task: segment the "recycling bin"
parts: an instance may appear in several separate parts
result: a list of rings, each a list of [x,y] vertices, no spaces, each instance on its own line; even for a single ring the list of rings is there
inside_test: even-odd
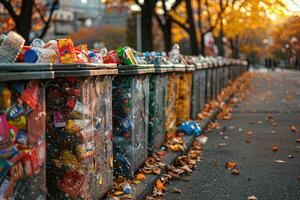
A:
[[[220,95],[221,92],[223,88],[223,63],[220,59],[218,62],[217,74],[218,72],[218,85],[217,92],[217,96]]]
[[[201,112],[204,106],[205,102],[205,87],[206,87],[205,83],[206,77],[205,78],[206,74],[204,67],[205,67],[204,63],[200,63],[202,62],[196,64],[196,68],[194,74],[193,72],[192,91],[191,110],[191,117],[192,119],[196,119],[197,115]]]
[[[217,95],[217,64],[214,60],[213,62],[212,73],[212,100],[215,100]]]
[[[166,105],[165,114],[166,112],[165,125],[166,133],[175,133],[177,128],[177,110],[176,101],[179,88],[179,75],[175,71],[185,71],[184,66],[181,68],[176,68],[174,67],[174,72],[168,74],[167,96],[166,101]]]
[[[174,119],[174,113],[176,114],[176,109],[173,113],[172,104],[170,100],[168,105],[168,96],[169,80],[171,80],[174,72],[173,65],[155,65],[155,73],[151,75],[150,79],[149,94],[149,114],[148,121],[149,119],[148,134],[148,153],[150,154],[159,149],[162,145],[166,138],[166,118],[169,117],[168,120]],[[173,84],[176,89],[176,83],[171,82],[172,86],[169,87],[173,88]],[[172,94],[176,95],[176,91]],[[175,103],[175,99],[173,102]]]
[[[112,64],[59,64],[54,65],[55,79],[48,82],[46,89],[47,121],[47,135],[46,139],[47,145],[47,191],[50,199],[99,199],[113,186],[113,174],[112,169],[113,165],[112,130],[112,76],[117,74],[116,65]]]
[[[176,100],[177,112],[177,125],[179,125],[183,122],[190,120],[191,116],[191,105],[192,85],[192,79],[193,73],[195,70],[195,66],[193,65],[186,65],[185,68],[186,68],[185,72],[179,73],[178,72],[179,77],[178,82],[178,87],[179,87]]]
[[[208,64],[206,71],[206,103],[210,102],[211,100],[212,102],[212,96],[213,82],[212,84],[213,80],[213,67],[212,69],[213,64],[209,62],[207,62],[207,66]]]
[[[114,174],[115,178],[122,177],[132,179],[136,170],[143,164],[148,155],[147,149],[148,145],[148,123],[149,101],[149,83],[150,75],[155,72],[153,65],[129,65],[125,66],[118,66],[119,74],[113,79],[113,100],[112,98],[113,106],[113,140],[114,162]]]
[[[0,114],[1,138],[0,145],[1,181],[1,190],[0,199],[16,199],[20,200],[35,199],[46,199],[45,161],[46,157],[45,128],[46,123],[45,98],[45,90],[44,83],[45,79],[50,79],[54,77],[53,73],[51,70],[51,65],[13,64],[0,64]]]
[[[226,59],[224,65],[224,87],[227,87],[229,84],[230,78],[229,76],[230,62],[228,59]]]

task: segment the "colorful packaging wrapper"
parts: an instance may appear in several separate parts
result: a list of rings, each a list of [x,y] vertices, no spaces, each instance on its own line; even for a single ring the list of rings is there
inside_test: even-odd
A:
[[[45,90],[43,84],[37,80],[32,80],[28,81],[16,81],[0,82],[0,89],[0,162],[1,169],[0,174],[0,199],[16,199],[20,200],[31,199],[46,199],[45,158],[46,160],[45,127]]]

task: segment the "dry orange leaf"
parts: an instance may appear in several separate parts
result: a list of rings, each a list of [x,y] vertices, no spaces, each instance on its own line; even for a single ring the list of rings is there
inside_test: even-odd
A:
[[[240,171],[236,169],[233,169],[232,171],[232,175],[239,175],[240,173]]]
[[[248,200],[257,200],[257,199],[254,195],[250,195],[247,199]]]
[[[276,146],[272,146],[272,151],[276,152],[277,151],[280,149]]]
[[[145,175],[141,173],[139,174],[137,174],[136,179],[139,180],[144,180],[145,179]]]
[[[123,194],[123,191],[117,191],[113,193],[115,194],[113,195],[117,195],[118,196]]]
[[[165,190],[165,187],[163,183],[159,180],[157,180],[156,183],[156,188],[159,190]]]
[[[237,164],[234,162],[226,162],[225,167],[229,169],[233,169],[236,168]]]
[[[295,126],[291,126],[290,130],[293,132],[297,132],[297,128]]]
[[[299,143],[300,143],[300,138],[296,139],[296,142]]]

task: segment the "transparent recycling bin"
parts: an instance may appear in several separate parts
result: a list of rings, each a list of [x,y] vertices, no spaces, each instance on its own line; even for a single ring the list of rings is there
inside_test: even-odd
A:
[[[207,103],[213,100],[213,64],[211,63],[207,63],[208,67],[206,70],[206,103]]]
[[[206,72],[204,67],[205,67],[204,63],[197,63],[196,65],[196,69],[193,74],[192,89],[191,111],[191,117],[192,119],[196,119],[197,115],[201,112],[204,106],[205,102],[205,97],[206,77]]]
[[[110,188],[113,184],[113,174],[112,169],[113,165],[112,130],[112,76],[117,73],[116,65],[94,64],[80,64],[68,65],[58,64],[54,65],[55,79],[48,82],[46,89],[47,119],[47,191],[49,195],[48,199],[100,199]]]
[[[148,141],[149,153],[153,153],[153,152],[158,150],[162,145],[166,138],[166,119],[168,116],[168,120],[173,120],[169,118],[174,118],[174,112],[176,114],[176,109],[173,113],[172,105],[176,102],[174,98],[174,103],[168,101],[168,87],[169,89],[168,83],[170,79],[172,79],[174,69],[172,65],[160,65],[155,67],[155,73],[151,75],[150,79],[149,96],[149,117],[148,136],[149,140]],[[176,83],[174,82],[170,84],[172,84],[176,87]],[[173,94],[177,95],[176,94],[176,89]],[[173,85],[169,87],[174,88]],[[170,107],[167,106],[170,105]]]
[[[166,102],[166,106],[165,113],[166,113],[165,124],[166,133],[175,133],[177,129],[177,110],[176,101],[179,88],[179,76],[175,71],[185,71],[184,66],[182,67],[176,68],[174,67],[174,72],[168,74],[167,96]]]
[[[44,79],[50,79],[54,77],[53,72],[51,72],[51,65],[15,64],[0,64],[0,121],[1,131],[0,152],[1,174],[1,188],[0,199],[16,199],[20,200],[35,199],[46,199],[46,189],[45,166],[46,153],[45,132],[46,120]]]
[[[148,147],[148,123],[149,101],[149,83],[150,75],[155,72],[153,65],[129,65],[127,66],[118,66],[119,71],[119,75],[114,78],[113,83],[113,133],[114,167],[114,174],[115,178],[124,177],[129,179],[133,178],[135,172],[143,163],[147,157],[148,153],[147,151]]]
[[[193,65],[188,65],[184,67],[186,68],[185,72],[182,72],[178,73],[179,78],[178,87],[179,87],[176,100],[177,112],[177,125],[179,125],[183,122],[190,120],[191,116],[191,106],[192,86],[192,81],[193,71],[195,70],[195,66]]]

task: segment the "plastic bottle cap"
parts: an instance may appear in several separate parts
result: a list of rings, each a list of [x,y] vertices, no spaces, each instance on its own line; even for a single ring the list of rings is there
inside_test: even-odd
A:
[[[131,193],[131,189],[129,188],[125,188],[124,191],[125,194],[130,194]]]
[[[95,53],[94,52],[90,52],[88,55],[90,59],[91,58],[95,57]]]
[[[27,63],[35,63],[37,61],[38,57],[38,55],[36,51],[31,49],[27,51],[26,52],[24,55],[24,61]]]

